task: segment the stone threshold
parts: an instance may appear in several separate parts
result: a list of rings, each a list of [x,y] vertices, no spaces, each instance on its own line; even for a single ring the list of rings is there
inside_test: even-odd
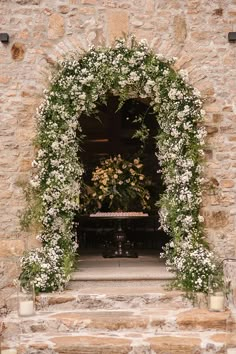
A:
[[[71,278],[72,281],[77,280],[77,281],[88,280],[99,281],[108,280],[112,281],[119,280],[125,280],[129,281],[138,280],[171,280],[175,278],[173,274],[167,271],[165,267],[155,267],[144,269],[146,268],[138,269],[134,267],[124,268],[119,268],[119,270],[115,270],[112,266],[111,268],[107,268],[102,271],[100,268],[96,269],[97,268],[84,268],[72,273]]]
[[[139,256],[138,258],[128,258],[124,257],[110,258],[103,258],[101,254],[85,254],[80,256],[77,265],[77,269],[72,273],[71,280],[74,281],[123,281],[140,281],[155,280],[153,281],[171,280],[175,278],[175,275],[167,270],[163,260],[161,260],[158,254],[152,254],[148,253]]]

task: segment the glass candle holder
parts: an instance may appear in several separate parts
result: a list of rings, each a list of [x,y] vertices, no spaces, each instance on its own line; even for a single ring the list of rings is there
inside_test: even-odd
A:
[[[213,293],[209,294],[208,301],[208,307],[209,311],[213,311],[220,312],[225,310],[225,300],[223,291],[214,291]]]
[[[23,286],[19,285],[18,292],[18,315],[23,317],[28,316],[33,316],[35,313],[35,296],[34,285],[32,284],[27,284],[27,286]]]
[[[209,283],[208,302],[208,307],[209,311],[213,311],[220,312],[225,310],[225,300],[224,287],[222,282],[218,279],[209,277]]]

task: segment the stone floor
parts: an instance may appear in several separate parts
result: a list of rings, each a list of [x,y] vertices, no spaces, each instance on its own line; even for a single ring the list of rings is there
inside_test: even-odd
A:
[[[72,280],[108,280],[112,281],[121,280],[168,280],[173,279],[174,275],[167,271],[165,265],[164,260],[160,259],[159,255],[157,251],[140,251],[138,258],[103,258],[102,252],[96,251],[85,252],[81,254],[78,261],[76,270],[72,276]]]

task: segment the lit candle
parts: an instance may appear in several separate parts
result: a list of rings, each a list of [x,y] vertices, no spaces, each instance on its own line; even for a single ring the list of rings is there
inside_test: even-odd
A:
[[[14,348],[10,348],[12,349],[7,349],[1,350],[1,354],[17,354],[17,350]]]
[[[34,304],[32,300],[27,300],[29,301],[21,301],[19,304],[19,315],[22,316],[30,316],[34,314]]]
[[[221,292],[217,292],[214,294],[210,295],[209,300],[209,310],[214,311],[223,311],[224,309],[224,294]]]

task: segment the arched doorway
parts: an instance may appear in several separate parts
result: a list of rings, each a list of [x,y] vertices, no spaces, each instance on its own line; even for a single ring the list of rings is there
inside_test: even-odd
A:
[[[120,102],[119,97],[110,95],[105,104],[98,105],[95,113],[89,116],[82,114],[80,118],[80,123],[85,136],[80,153],[80,156],[83,163],[85,172],[83,177],[86,185],[90,185],[92,172],[101,161],[119,154],[126,160],[130,161],[138,157],[143,164],[145,176],[149,179],[149,184],[148,188],[151,196],[149,203],[150,208],[148,212],[149,216],[144,219],[127,219],[122,221],[122,227],[126,234],[128,246],[139,251],[133,254],[149,254],[161,252],[162,248],[169,239],[167,235],[160,227],[158,209],[156,203],[164,189],[161,177],[161,173],[156,173],[160,168],[157,157],[155,153],[155,138],[160,128],[156,121],[154,113],[147,100],[134,99],[129,99],[119,108]],[[77,216],[78,226],[77,230],[78,240],[80,246],[79,251],[80,255],[88,253],[101,253],[107,248],[111,247],[115,243],[113,234],[115,222],[110,220],[95,220],[87,217],[83,213]],[[135,134],[140,124],[140,118],[149,130],[149,136],[143,144]],[[139,206],[134,206],[131,211],[140,211]],[[101,210],[109,211],[108,207]]]
[[[31,251],[22,259],[22,282],[33,282],[38,290],[49,291],[64,287],[69,278],[73,266],[75,253],[73,218],[80,208],[81,182],[84,170],[77,153],[81,150],[82,133],[79,117],[83,114],[92,115],[99,104],[105,103],[110,93],[120,98],[121,106],[132,97],[149,99],[156,119],[161,129],[156,138],[156,152],[161,168],[165,189],[160,198],[160,221],[164,230],[172,239],[165,251],[168,265],[176,269],[177,283],[189,291],[208,291],[208,276],[214,273],[216,268],[213,255],[209,252],[204,235],[202,225],[203,219],[200,215],[203,149],[205,130],[200,123],[203,119],[199,92],[186,82],[183,73],[177,73],[172,66],[173,61],[166,59],[150,50],[144,40],[139,43],[132,37],[127,42],[122,39],[117,41],[114,48],[93,48],[82,56],[75,54],[59,63],[43,102],[38,111],[37,157],[33,164],[36,170],[31,182],[29,205],[24,217],[25,224],[37,223],[42,227],[38,237],[42,243],[42,247]],[[141,125],[139,132],[143,138],[147,132]],[[206,258],[210,259],[206,267],[204,262]],[[186,249],[195,251],[186,253]],[[194,265],[189,269],[189,262]],[[201,257],[196,256],[200,251]]]

